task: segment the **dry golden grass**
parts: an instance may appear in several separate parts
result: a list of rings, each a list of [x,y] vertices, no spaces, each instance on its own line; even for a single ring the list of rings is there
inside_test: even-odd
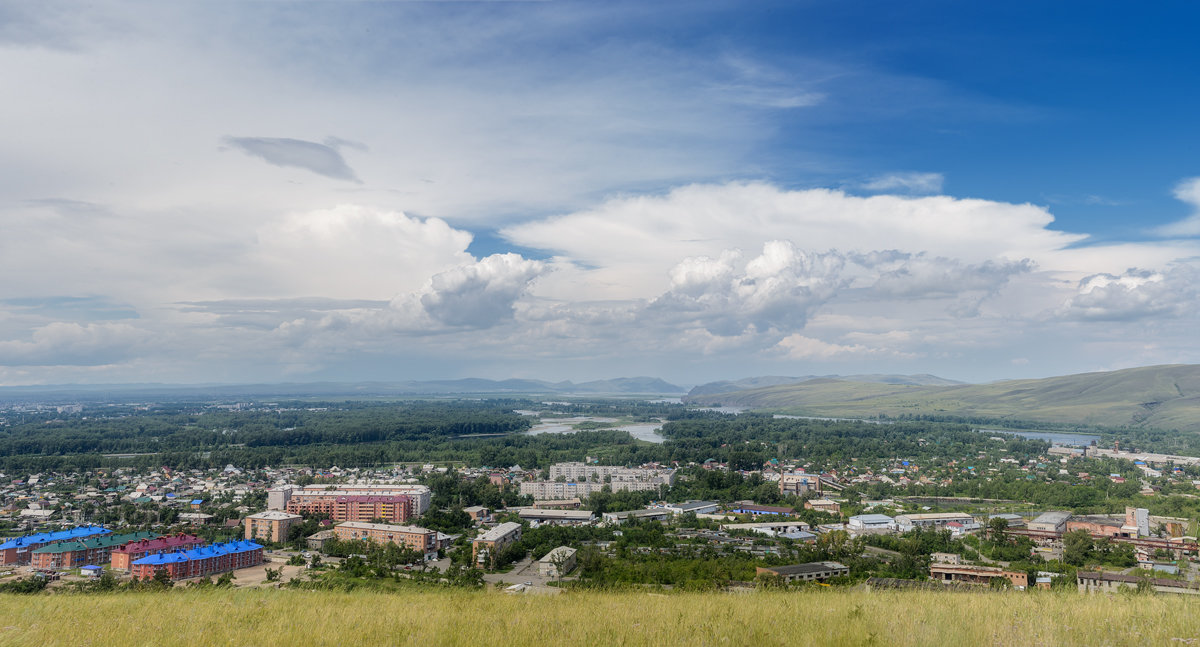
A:
[[[1200,600],[1185,597],[1081,595],[1070,593],[1008,593],[872,592],[837,590],[735,594],[576,593],[556,596],[510,596],[497,593],[445,592],[383,594],[263,590],[174,591],[167,594],[0,596],[0,645],[63,646],[104,645],[169,647],[175,645],[299,646],[314,645],[572,645],[871,645],[1200,645]]]

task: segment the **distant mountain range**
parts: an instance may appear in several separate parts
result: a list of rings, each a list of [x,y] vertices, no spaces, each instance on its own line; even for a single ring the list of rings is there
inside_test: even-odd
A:
[[[708,390],[712,385],[699,386],[685,398],[688,402],[784,411],[804,415],[839,417],[862,417],[914,415],[935,415],[1110,426],[1125,426],[1200,431],[1200,365],[1166,365],[1038,379],[1004,381],[989,384],[925,385],[893,382],[822,378],[812,379],[798,383],[769,385],[714,393]]]
[[[864,375],[841,376],[835,375],[817,376],[813,375],[800,377],[767,376],[746,378],[738,380],[712,382],[695,387],[688,392],[689,397],[738,391],[806,382],[819,379],[827,379],[856,382],[922,386],[943,386],[960,385],[964,383],[927,374],[911,375],[868,374]]]
[[[116,401],[172,399],[183,400],[200,400],[242,398],[348,398],[361,397],[475,394],[530,394],[647,395],[682,395],[688,390],[652,377],[630,377],[574,383],[570,381],[554,382],[525,379],[492,380],[475,378],[450,380],[346,383],[332,382],[233,385],[221,384],[172,385],[168,384],[62,385],[0,387],[0,401]]]

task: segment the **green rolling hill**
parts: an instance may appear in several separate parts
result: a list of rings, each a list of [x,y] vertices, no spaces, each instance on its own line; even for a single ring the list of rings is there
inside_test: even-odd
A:
[[[978,385],[933,386],[871,383],[826,379],[688,397],[689,402],[774,410],[804,415],[839,417],[862,417],[916,415],[941,415],[1119,427],[1123,426],[1200,431],[1200,365],[1166,365],[1038,379],[1017,380]]]

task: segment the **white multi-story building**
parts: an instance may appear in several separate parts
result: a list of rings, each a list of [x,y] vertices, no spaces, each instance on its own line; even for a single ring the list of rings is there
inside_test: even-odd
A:
[[[288,484],[268,490],[267,507],[270,510],[285,510],[288,502],[293,491],[298,490],[300,486]]]
[[[674,469],[664,468],[631,468],[620,466],[612,466],[596,465],[579,462],[568,462],[553,464],[549,470],[550,480],[555,480],[561,477],[567,481],[620,482],[627,481],[650,482],[673,485],[675,474]]]
[[[364,484],[309,485],[299,489],[292,489],[286,496],[284,507],[287,501],[306,498],[338,496],[384,496],[407,495],[415,501],[415,514],[420,515],[428,510],[431,502],[431,490],[426,485],[368,483]],[[269,508],[272,494],[268,493]]]
[[[615,492],[624,491],[649,491],[656,492],[665,485],[660,482],[626,481],[614,481],[610,483],[588,482],[527,481],[526,481],[521,483],[519,487],[520,494],[530,496],[537,500],[552,500],[576,498],[584,499],[608,486]]]
[[[553,464],[549,469],[550,481],[528,481],[520,483],[519,490],[521,494],[531,496],[537,500],[545,500],[579,498],[583,499],[607,486],[614,492],[627,491],[658,491],[660,487],[674,484],[675,470],[665,468],[630,468],[619,466],[594,465],[577,462]]]

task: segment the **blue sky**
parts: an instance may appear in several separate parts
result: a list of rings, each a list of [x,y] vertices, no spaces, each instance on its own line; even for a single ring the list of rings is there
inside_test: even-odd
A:
[[[1142,8],[1106,3],[584,2],[42,3],[1,2],[0,82],[16,91],[0,107],[0,384],[95,382],[238,382],[519,376],[579,380],[649,373],[683,384],[763,374],[932,373],[973,382],[1200,360],[1197,344],[1200,166],[1196,159],[1195,8],[1183,2]]]

